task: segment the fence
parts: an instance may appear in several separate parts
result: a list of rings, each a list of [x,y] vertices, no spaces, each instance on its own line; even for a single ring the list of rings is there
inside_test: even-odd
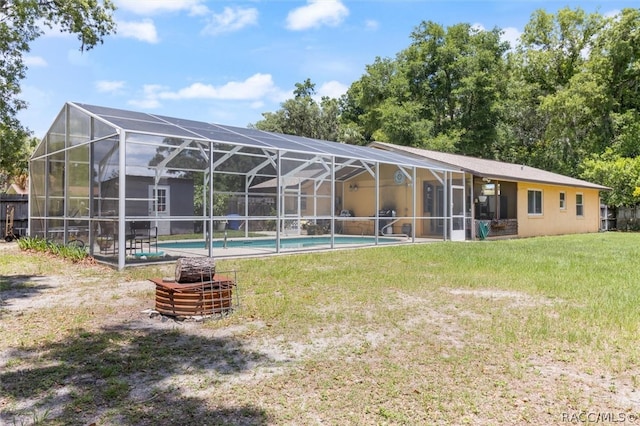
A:
[[[618,207],[616,214],[616,229],[623,231],[640,231],[640,206],[631,206],[629,207]]]
[[[23,236],[27,234],[28,220],[29,209],[28,206],[28,196],[26,195],[0,194],[0,219],[2,236],[3,240],[5,236],[5,229],[7,210],[8,205],[14,205],[14,232],[16,235]]]

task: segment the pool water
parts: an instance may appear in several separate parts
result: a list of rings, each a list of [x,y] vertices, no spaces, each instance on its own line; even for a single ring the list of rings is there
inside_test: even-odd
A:
[[[325,236],[323,237],[302,237],[280,238],[280,248],[289,249],[310,247],[322,245],[331,245],[331,236]],[[275,249],[276,245],[276,238],[265,239],[254,238],[252,239],[241,239],[227,240],[226,245],[227,248],[270,248]],[[206,249],[206,242],[202,240],[197,241],[171,242],[166,242],[158,243],[158,247],[169,249]],[[349,236],[337,236],[333,238],[336,245],[351,244],[373,245],[376,241],[375,237]],[[390,243],[403,241],[402,239],[386,237],[378,237],[378,243]],[[216,240],[211,244],[215,248],[223,248],[225,243],[220,240]]]

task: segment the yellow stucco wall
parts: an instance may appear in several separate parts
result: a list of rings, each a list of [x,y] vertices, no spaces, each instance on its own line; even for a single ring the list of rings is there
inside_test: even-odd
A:
[[[600,203],[599,190],[520,182],[516,184],[517,197],[509,196],[510,208],[516,208],[515,198],[517,198],[518,237],[524,237],[594,232],[598,232],[600,223]],[[351,210],[359,220],[344,221],[343,232],[349,234],[372,234],[374,225],[372,218],[375,214],[375,181],[370,174],[365,172],[344,183],[337,183],[335,191],[336,199],[336,215],[343,209]],[[380,208],[390,207],[396,210],[396,217],[408,217],[393,225],[395,232],[399,232],[402,224],[411,223],[414,212],[413,201],[413,186],[408,178],[400,185],[394,181],[393,174],[398,169],[394,166],[382,166],[380,170],[379,192],[379,202]],[[433,185],[434,191],[440,184],[430,171],[420,170],[417,177],[417,187],[415,215],[419,218],[415,223],[417,236],[436,236],[441,233],[441,224],[435,230],[433,226],[443,221],[428,218],[436,215],[436,208],[432,213],[422,212],[425,205],[424,194],[424,183],[428,182]],[[528,214],[528,190],[542,191],[542,215]],[[329,214],[331,200],[329,186],[324,185],[316,193],[322,196],[317,201],[319,215]],[[312,200],[313,190],[306,184],[304,190],[308,197],[305,209],[301,212],[303,216],[312,214]],[[579,192],[583,197],[583,216],[576,215],[576,196]],[[560,191],[565,193],[565,209],[560,209]]]
[[[409,216],[413,214],[413,206],[412,199],[413,189],[408,178],[401,185],[394,182],[393,174],[398,168],[390,165],[383,165],[380,169],[380,176],[379,185],[380,189],[379,200],[380,208],[393,207],[396,211],[398,216]],[[370,174],[365,172],[344,183],[343,208],[345,209],[352,210],[356,216],[361,216],[365,217],[375,215],[376,211],[375,206],[375,181]],[[342,189],[340,186],[337,192],[339,194]]]
[[[403,218],[394,224],[394,232],[400,233],[403,225],[414,225],[411,218],[414,214],[413,191],[414,186],[408,178],[401,184],[395,183],[394,174],[399,168],[392,165],[382,165],[380,171],[380,181],[379,204],[381,209],[392,207],[396,212],[396,217]],[[342,193],[343,209],[352,210],[357,217],[371,217],[376,214],[375,203],[375,181],[369,173],[363,173],[344,183],[344,188],[338,185],[337,194]],[[423,212],[424,201],[423,196],[423,184],[427,182],[431,183],[434,189],[441,184],[429,170],[419,170],[416,179],[416,206],[415,213],[416,217],[430,217],[435,215],[435,211],[429,213]],[[350,222],[344,227],[345,233],[362,234],[368,234],[373,233],[373,221]],[[434,232],[432,228],[435,222],[425,219],[418,219],[415,224],[417,236],[432,236]],[[437,236],[443,231],[436,231]]]
[[[581,188],[566,187],[520,182],[518,186],[518,236],[523,237],[595,232],[599,231],[600,202],[598,190]],[[533,215],[528,213],[528,190],[535,190],[542,191],[542,215]],[[576,195],[579,193],[583,195],[583,216],[577,216],[576,211]],[[565,192],[565,209],[560,208],[560,192]]]

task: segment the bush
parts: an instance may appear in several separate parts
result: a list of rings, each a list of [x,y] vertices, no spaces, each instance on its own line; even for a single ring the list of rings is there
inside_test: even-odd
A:
[[[85,249],[77,246],[66,246],[38,237],[24,237],[18,240],[18,245],[21,250],[27,250],[48,253],[71,261],[75,263],[83,260],[89,256]]]

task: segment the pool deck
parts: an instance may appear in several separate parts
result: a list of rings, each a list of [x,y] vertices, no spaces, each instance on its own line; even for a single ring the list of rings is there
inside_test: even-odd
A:
[[[353,243],[355,244],[346,243],[334,244],[334,248],[329,244],[317,244],[307,247],[280,248],[278,251],[275,247],[244,246],[242,247],[212,247],[212,256],[216,258],[255,257],[259,257],[280,254],[287,254],[347,249],[362,248],[384,247],[386,246],[418,243],[441,242],[441,239],[418,238],[414,241],[404,235],[386,235],[380,238],[384,240],[377,245],[372,243],[361,244]],[[159,246],[159,249],[165,252],[168,257],[186,257],[207,256],[209,251],[205,248],[176,248],[163,246]],[[264,239],[275,239],[275,232],[274,235],[265,237]],[[246,240],[243,238],[235,238],[233,241]],[[389,241],[389,237],[397,239],[396,241]],[[344,235],[336,235],[337,238]],[[283,240],[288,237],[282,237]],[[178,240],[174,242],[182,242]],[[229,239],[228,242],[233,240]]]

